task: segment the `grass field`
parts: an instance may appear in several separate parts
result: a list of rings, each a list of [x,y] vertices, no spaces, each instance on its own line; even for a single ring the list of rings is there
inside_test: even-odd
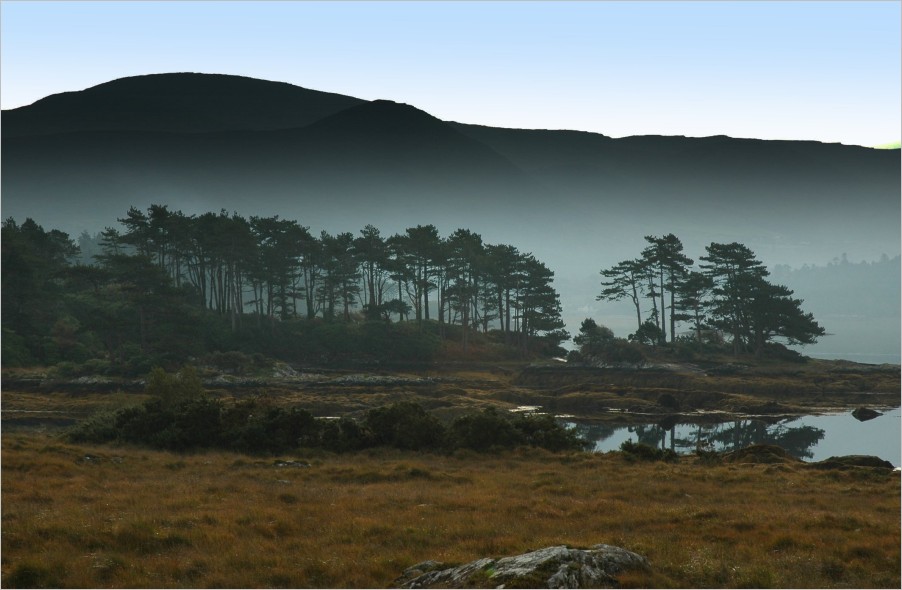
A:
[[[71,445],[45,434],[4,434],[2,438],[2,586],[11,587],[388,587],[406,567],[429,558],[453,564],[487,556],[502,556],[562,543],[580,547],[606,542],[646,555],[653,569],[651,574],[631,574],[620,582],[629,587],[900,587],[900,482],[898,473],[865,469],[822,471],[803,464],[701,464],[691,457],[676,463],[631,462],[621,454],[554,454],[530,449],[491,456],[463,452],[450,456],[380,451],[343,455],[304,452],[284,457],[256,457],[216,452],[181,455],[135,448]],[[275,459],[301,462],[278,467]]]

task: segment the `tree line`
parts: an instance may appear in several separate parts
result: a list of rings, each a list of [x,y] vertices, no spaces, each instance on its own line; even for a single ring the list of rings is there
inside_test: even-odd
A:
[[[420,225],[387,237],[371,224],[357,234],[321,232],[318,236],[297,221],[273,217],[246,217],[225,212],[188,215],[154,204],[145,211],[131,207],[116,227],[109,227],[92,239],[84,233],[79,241],[84,249],[97,251],[86,264],[78,264],[79,246],[60,230],[45,231],[30,218],[20,225],[10,218],[3,223],[3,325],[14,341],[26,339],[32,358],[49,357],[40,350],[49,337],[57,354],[78,339],[76,333],[91,329],[112,357],[120,356],[128,344],[146,350],[166,339],[171,344],[198,322],[198,314],[213,314],[234,334],[249,328],[275,330],[279,324],[311,319],[328,323],[408,322],[436,324],[440,339],[453,331],[466,351],[473,332],[497,331],[503,343],[527,353],[534,343],[554,348],[569,336],[563,329],[559,296],[552,285],[554,273],[532,255],[510,245],[485,243],[479,234],[462,228],[443,238],[434,225]]]
[[[710,243],[696,270],[694,260],[685,255],[682,242],[672,233],[662,237],[644,236],[648,245],[637,258],[626,260],[600,271],[602,291],[596,299],[612,301],[627,300],[631,302],[636,313],[637,331],[629,337],[639,342],[660,345],[676,341],[676,322],[689,323],[699,344],[713,330],[730,336],[734,354],[755,352],[759,356],[767,343],[779,337],[791,344],[811,344],[826,333],[810,313],[802,312],[802,300],[791,297],[794,292],[782,285],[770,283],[767,279],[770,273],[749,248],[739,243]]]
[[[494,325],[504,333],[506,342],[526,346],[529,337],[557,332],[563,341],[559,296],[552,287],[553,273],[530,253],[521,253],[515,246],[486,244],[480,235],[467,229],[458,229],[444,239],[433,224],[407,228],[404,233],[384,237],[376,226],[368,224],[356,236],[349,232],[316,235],[295,220],[253,216],[249,218],[223,211],[190,216],[161,205],[151,205],[146,212],[132,208],[119,221],[124,229],[107,228],[101,235],[107,259],[130,248],[132,252],[153,262],[178,285],[187,281],[203,306],[230,317],[235,328],[249,309],[258,318],[286,320],[299,317],[350,321],[354,312],[361,312],[367,319],[430,320],[432,312],[439,324],[461,324],[465,336],[470,328],[486,332]]]

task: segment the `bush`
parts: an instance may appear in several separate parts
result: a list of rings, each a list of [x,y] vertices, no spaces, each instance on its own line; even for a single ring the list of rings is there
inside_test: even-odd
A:
[[[661,341],[661,331],[653,321],[648,320],[640,326],[635,333],[629,336],[629,340],[642,344],[649,345],[654,345]]]
[[[518,417],[513,424],[522,434],[526,444],[552,451],[577,450],[586,448],[589,443],[578,436],[575,430],[568,429],[562,425],[550,414],[525,414]]]
[[[405,322],[394,324],[381,321],[370,321],[361,325],[359,349],[361,354],[383,363],[421,363],[431,361],[440,346],[438,337],[425,330],[421,329],[418,325]]]
[[[229,351],[227,352],[214,352],[207,357],[206,362],[216,368],[224,372],[236,375],[243,375],[255,364],[251,357],[239,351]]]
[[[208,447],[216,447],[251,453],[280,453],[300,447],[321,448],[337,452],[354,451],[380,446],[387,446],[405,450],[466,449],[480,451],[529,445],[555,451],[581,449],[587,444],[572,430],[568,430],[549,415],[521,415],[512,417],[493,408],[459,417],[447,428],[415,402],[405,402],[370,410],[361,423],[349,418],[317,419],[305,409],[272,407],[255,398],[226,406],[204,394],[167,405],[159,396],[140,405],[94,416],[73,428],[68,434],[70,441],[100,443],[118,441],[177,451]]]
[[[118,411],[107,411],[98,413],[83,421],[76,425],[68,431],[66,436],[71,442],[82,443],[102,443],[113,442],[119,438],[119,430],[117,426]]]
[[[638,365],[644,363],[646,357],[639,345],[615,337],[610,329],[602,325],[596,324],[594,320],[587,318],[581,323],[580,334],[575,337],[574,341],[579,347],[578,351],[572,351],[567,355],[568,362],[587,362],[600,361],[606,363],[622,363]],[[653,324],[648,324],[653,328]],[[633,339],[634,335],[629,336]]]
[[[570,350],[567,354],[566,359],[568,363],[581,364],[585,362],[584,356],[577,350]]]
[[[87,375],[109,375],[112,371],[112,364],[109,360],[97,358],[91,359],[84,362],[82,366],[82,372]]]
[[[221,446],[244,452],[259,453],[263,452],[276,453],[292,450],[300,446],[319,446],[321,426],[311,413],[299,408],[287,409],[267,406],[256,399],[240,402],[221,411],[219,439]]]
[[[319,424],[308,410],[297,408],[284,409],[280,408],[271,408],[260,418],[262,430],[264,434],[261,442],[263,449],[272,452],[279,452],[303,446],[317,446],[319,441]]]
[[[674,451],[669,449],[663,450],[641,443],[634,443],[629,439],[620,445],[620,451],[624,453],[631,458],[646,461],[658,461],[673,462],[678,460],[678,456]]]
[[[174,420],[174,415],[163,404],[159,399],[149,400],[142,405],[121,410],[116,414],[116,427],[120,439],[126,442],[148,445],[154,447],[159,447],[163,445],[163,441],[158,435],[167,429]]]
[[[613,331],[609,328],[602,325],[598,325],[592,318],[585,318],[581,324],[579,334],[574,337],[573,341],[579,348],[580,353],[585,356],[599,356],[615,339]]]
[[[35,360],[27,346],[25,339],[20,336],[13,331],[7,328],[2,328],[2,340],[0,340],[0,345],[2,345],[2,364],[7,367],[17,367],[28,366],[34,364]]]
[[[80,373],[80,368],[76,363],[69,361],[58,362],[51,370],[51,372],[55,377],[62,378],[66,378],[76,376]]]
[[[526,442],[522,431],[517,429],[507,416],[502,415],[494,408],[489,408],[479,413],[473,413],[462,416],[454,420],[449,429],[449,443],[454,448],[465,448],[480,451],[487,451],[493,448],[510,448]]]
[[[62,587],[62,581],[64,577],[58,575],[58,572],[50,569],[45,564],[33,562],[29,560],[17,564],[8,574],[3,577],[3,585],[8,588],[47,588]]]
[[[158,435],[158,444],[163,447],[174,450],[180,450],[201,447],[218,447],[221,430],[221,406],[219,402],[202,395],[202,396],[189,399],[180,403],[173,413],[173,423]]]
[[[202,383],[195,369],[190,366],[185,366],[176,374],[170,374],[158,367],[153,368],[147,378],[145,392],[160,399],[164,406],[170,407],[182,402],[198,398],[204,393]]]
[[[632,343],[618,339],[606,350],[604,357],[608,362],[617,363],[625,363],[635,365],[640,365],[644,363],[647,357],[640,347]]]
[[[319,420],[320,428],[320,443],[323,448],[336,452],[342,452],[359,450],[373,446],[373,437],[362,425],[352,419],[343,417],[339,419]]]
[[[780,343],[770,342],[764,345],[763,353],[765,357],[796,363],[806,363],[809,359],[797,351],[790,349]]]
[[[372,435],[375,445],[389,446],[405,450],[437,449],[444,443],[445,435],[445,427],[434,417],[425,412],[424,408],[413,402],[400,402],[387,407],[378,408],[367,412],[364,422],[366,427]]]
[[[575,431],[568,430],[549,414],[521,414],[514,417],[501,413],[494,408],[488,408],[479,413],[469,414],[457,418],[449,427],[449,445],[453,448],[463,448],[480,451],[529,445],[552,451],[575,450],[585,448],[587,443],[577,435]]]
[[[155,368],[161,365],[160,359],[139,353],[128,357],[126,361],[121,366],[121,372],[123,376],[134,377],[142,375],[146,375]]]

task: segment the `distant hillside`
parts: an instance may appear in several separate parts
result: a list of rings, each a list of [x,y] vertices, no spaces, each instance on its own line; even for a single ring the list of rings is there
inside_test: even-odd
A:
[[[647,136],[616,139],[585,132],[501,129],[444,122],[409,105],[360,99],[243,77],[199,74],[159,74],[115,80],[83,91],[58,94],[3,114],[3,195],[6,214],[35,216],[46,225],[77,232],[119,215],[127,206],[163,201],[195,211],[224,207],[242,210],[247,205],[311,221],[344,220],[353,228],[367,215],[386,215],[384,220],[368,218],[366,222],[421,220],[433,211],[457,217],[448,224],[485,223],[495,227],[514,216],[567,232],[615,231],[614,241],[622,241],[618,231],[663,232],[712,235],[711,239],[738,240],[756,247],[762,239],[792,253],[816,253],[839,239],[832,256],[843,251],[889,251],[880,244],[898,242],[900,152],[809,142]]]
[[[46,225],[76,231],[96,228],[99,219],[108,224],[131,205],[164,202],[191,210],[220,208],[246,210],[250,214],[267,212],[307,219],[314,210],[324,213],[324,219],[354,218],[355,213],[408,210],[430,198],[456,210],[463,202],[473,206],[496,195],[530,196],[535,190],[526,174],[494,150],[415,107],[386,101],[360,102],[344,110],[324,116],[308,126],[279,129],[248,129],[185,133],[137,128],[128,130],[98,129],[56,134],[3,137],[3,203],[9,214],[39,218]]]
[[[715,206],[719,203],[758,209],[763,204],[832,207],[860,198],[890,204],[888,197],[899,188],[899,152],[808,141],[781,141],[731,138],[724,136],[697,138],[654,136],[639,136],[616,139],[597,134],[573,131],[517,130],[454,124],[464,133],[490,147],[553,187],[567,179],[579,190],[596,194],[603,191],[607,197],[625,196],[627,202],[635,206],[635,197],[658,204],[673,200],[668,193],[680,196],[677,206],[698,205]]]
[[[173,73],[129,77],[108,82],[85,90],[51,95],[30,105],[2,112],[3,138],[81,131],[141,130],[145,131],[198,132],[243,129],[279,129],[304,126],[331,114],[364,102],[356,98],[302,88],[287,83],[273,82],[238,76],[188,73]]]

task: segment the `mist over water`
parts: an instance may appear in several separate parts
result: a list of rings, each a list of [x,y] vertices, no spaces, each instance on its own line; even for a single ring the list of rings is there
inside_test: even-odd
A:
[[[845,252],[850,260],[878,261],[882,253],[892,254],[893,244],[872,235],[843,243],[828,243],[809,240],[804,248],[767,236],[733,235],[726,226],[700,229],[662,220],[646,224],[629,218],[603,215],[604,204],[588,204],[576,209],[558,209],[551,205],[513,211],[493,211],[488,204],[462,203],[447,197],[420,199],[421,206],[397,205],[388,198],[356,199],[292,197],[280,191],[266,194],[266,198],[229,198],[226,190],[218,195],[192,191],[170,184],[128,201],[142,209],[153,203],[163,203],[192,215],[225,208],[243,215],[276,216],[297,220],[315,232],[357,232],[371,222],[387,236],[420,224],[434,223],[445,238],[460,227],[480,233],[486,243],[506,243],[533,254],[555,272],[554,286],[560,294],[566,328],[574,336],[584,318],[590,317],[612,329],[618,337],[626,337],[636,330],[635,311],[629,303],[596,301],[601,290],[599,270],[638,256],[646,245],[644,235],[663,235],[672,231],[684,242],[685,253],[697,262],[708,243],[738,241],[749,246],[772,271],[771,280],[795,290],[795,296],[804,299],[803,310],[812,312],[829,334],[813,345],[797,348],[801,353],[818,358],[840,358],[867,363],[900,363],[899,260],[897,256],[881,264],[848,263],[865,272],[851,280],[839,265],[828,266]],[[62,202],[52,210],[36,211],[32,204],[4,199],[4,217],[34,216],[44,227],[61,229],[74,238],[85,230],[92,234],[116,223],[128,208],[115,210],[112,205],[91,208],[91,200]],[[820,272],[798,272],[806,264]],[[690,331],[687,325],[678,326],[678,334]]]

